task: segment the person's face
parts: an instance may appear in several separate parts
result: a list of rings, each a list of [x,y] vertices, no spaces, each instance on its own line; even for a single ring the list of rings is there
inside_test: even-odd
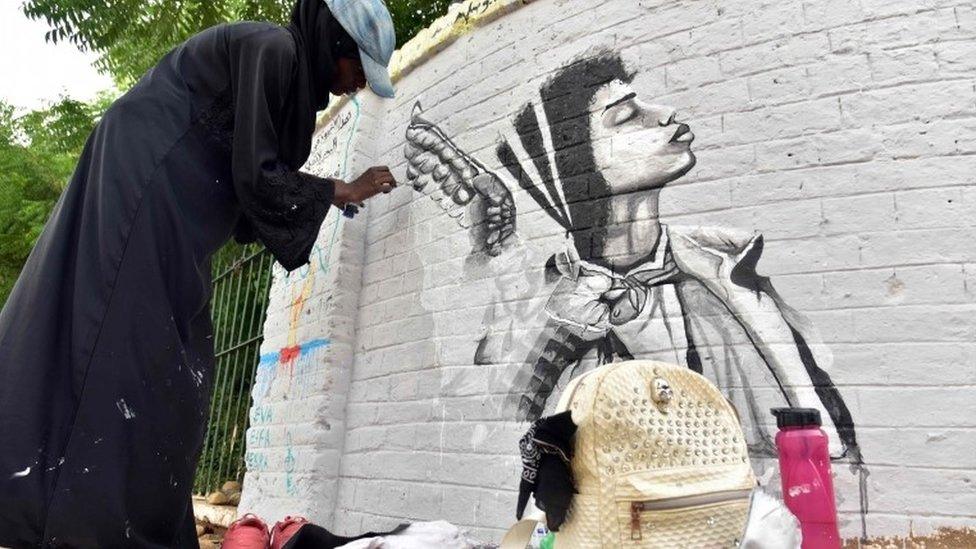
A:
[[[330,90],[332,94],[337,96],[353,93],[364,88],[367,83],[363,68],[359,58],[355,58],[338,57],[336,64],[336,69],[334,81]]]
[[[618,79],[603,86],[597,91],[590,105],[590,128],[593,151],[596,163],[614,195],[657,188],[684,175],[694,166],[696,159],[690,148],[694,136],[687,125],[675,121],[675,110],[669,107],[647,104],[638,100],[632,87]]]

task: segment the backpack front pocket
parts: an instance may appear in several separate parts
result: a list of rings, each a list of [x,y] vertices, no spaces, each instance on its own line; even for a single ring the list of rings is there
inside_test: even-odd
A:
[[[617,500],[622,547],[684,548],[691,547],[709,549],[736,547],[744,529],[748,514],[751,490],[731,490],[655,500]]]

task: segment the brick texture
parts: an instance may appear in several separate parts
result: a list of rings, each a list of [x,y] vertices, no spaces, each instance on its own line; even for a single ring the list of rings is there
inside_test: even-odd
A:
[[[941,527],[976,526],[976,190],[976,6],[971,1],[643,0],[537,0],[466,34],[399,80],[396,100],[381,102],[367,93],[342,107],[319,131],[308,167],[314,172],[352,178],[371,164],[386,164],[405,183],[404,135],[415,103],[462,149],[504,179],[514,196],[526,258],[507,267],[540,273],[548,257],[564,245],[564,232],[511,180],[493,151],[499,140],[514,137],[513,118],[557,70],[581,55],[599,50],[618,51],[634,76],[633,87],[644,102],[669,106],[695,132],[696,167],[660,192],[660,220],[667,225],[726,227],[765,235],[760,273],[769,276],[785,302],[811,319],[832,361],[825,365],[850,408],[869,470],[867,528],[871,536],[922,533]],[[473,363],[491,305],[503,297],[508,314],[546,302],[538,289],[503,283],[502,269],[465,261],[473,248],[469,234],[427,197],[404,184],[391,194],[374,198],[354,221],[329,216],[309,266],[290,274],[276,270],[247,439],[247,473],[241,512],[254,511],[273,519],[301,513],[345,533],[392,526],[403,520],[447,519],[495,542],[513,519],[519,465],[516,442],[526,427],[505,410],[504,398],[519,363]],[[839,466],[835,467],[844,535],[860,534],[860,506],[856,481]],[[280,350],[298,345],[298,359],[282,361]]]

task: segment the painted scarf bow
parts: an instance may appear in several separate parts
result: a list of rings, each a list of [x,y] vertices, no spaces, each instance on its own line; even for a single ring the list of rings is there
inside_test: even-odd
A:
[[[615,273],[609,269],[580,260],[569,253],[560,253],[554,259],[557,268],[563,275],[547,305],[547,311],[550,317],[562,323],[576,327],[588,334],[602,336],[615,326],[623,325],[637,318],[644,310],[654,287],[672,278],[678,271],[669,253],[665,253],[665,259],[659,263],[653,260],[624,274]]]

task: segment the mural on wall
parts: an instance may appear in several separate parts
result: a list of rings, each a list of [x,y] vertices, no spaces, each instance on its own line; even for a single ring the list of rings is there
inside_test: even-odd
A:
[[[847,461],[863,478],[866,474],[849,407],[825,370],[831,357],[818,342],[811,324],[788,305],[757,268],[765,244],[761,235],[728,228],[668,226],[659,221],[658,204],[661,191],[690,171],[695,164],[692,129],[669,107],[645,103],[631,85],[634,76],[615,53],[603,53],[571,62],[541,86],[539,101],[530,101],[513,118],[515,137],[503,138],[494,151],[503,170],[496,174],[465,152],[415,106],[406,134],[407,179],[469,232],[473,248],[465,266],[488,265],[496,276],[498,294],[485,317],[485,335],[473,351],[475,364],[518,364],[509,399],[510,412],[520,420],[532,421],[551,409],[568,380],[599,365],[620,359],[651,358],[682,364],[708,377],[731,399],[741,416],[753,456],[774,456],[775,424],[768,409],[782,405],[820,409],[834,459]],[[566,235],[563,249],[539,254],[536,235],[519,235],[514,193],[519,188]]]

